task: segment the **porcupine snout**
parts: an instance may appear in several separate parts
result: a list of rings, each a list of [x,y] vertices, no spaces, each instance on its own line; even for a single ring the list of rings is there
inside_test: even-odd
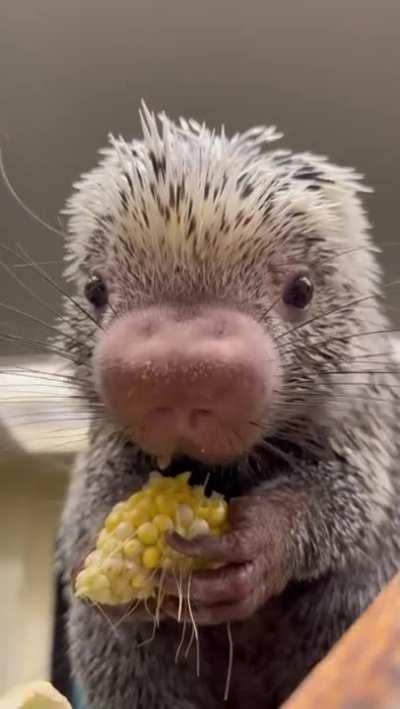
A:
[[[263,419],[277,387],[279,372],[277,356],[272,342],[256,321],[241,312],[212,306],[195,309],[154,307],[130,313],[112,324],[105,333],[96,351],[96,375],[98,388],[104,401],[116,416],[129,430],[135,441],[148,453],[159,456],[182,454],[206,460],[223,460],[238,455],[255,443],[262,433],[258,422]]]

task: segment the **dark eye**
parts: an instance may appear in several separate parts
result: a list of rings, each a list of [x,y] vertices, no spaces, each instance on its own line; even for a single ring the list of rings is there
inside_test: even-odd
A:
[[[107,288],[102,278],[98,275],[94,275],[89,278],[86,284],[85,289],[85,295],[89,302],[93,304],[97,308],[103,307],[107,304],[108,300],[108,295]]]
[[[313,284],[309,277],[305,275],[301,275],[294,278],[284,289],[282,298],[284,303],[289,306],[295,307],[303,310],[310,302],[313,296]]]

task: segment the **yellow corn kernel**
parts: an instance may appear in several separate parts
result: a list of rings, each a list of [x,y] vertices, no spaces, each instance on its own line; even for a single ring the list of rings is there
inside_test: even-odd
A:
[[[175,482],[174,483],[177,488],[186,488],[191,474],[190,472],[184,472],[171,479]]]
[[[134,530],[133,526],[130,522],[124,521],[119,523],[117,527],[115,529],[115,534],[120,540],[124,540],[132,536]]]
[[[140,503],[129,512],[129,520],[133,527],[136,527],[150,520],[150,514],[149,507],[145,500],[141,500]]]
[[[126,503],[124,502],[120,502],[116,504],[115,504],[112,510],[113,513],[118,514],[124,514],[126,510]]]
[[[204,499],[204,487],[199,485],[198,485],[191,487],[191,494],[193,499],[197,502],[198,502]]]
[[[198,518],[206,520],[208,523],[208,518],[210,510],[209,506],[205,504],[201,504],[197,509],[197,514]]]
[[[153,518],[153,522],[157,528],[160,532],[164,532],[173,529],[174,525],[172,519],[168,515],[164,514],[158,514]]]
[[[111,587],[110,586],[110,582],[106,575],[101,572],[96,575],[96,577],[92,578],[90,582],[90,585],[93,590],[98,590]]]
[[[174,499],[169,496],[165,493],[162,493],[156,496],[155,501],[157,508],[158,512],[169,516],[173,516],[175,509],[176,505]]]
[[[118,597],[121,603],[127,603],[131,598],[131,586],[128,580],[122,577],[118,577],[112,581],[111,588],[114,595]]]
[[[143,550],[143,547],[139,540],[135,538],[127,540],[123,543],[122,550],[124,556],[129,559],[133,559],[141,554]]]
[[[175,515],[176,522],[178,526],[185,527],[189,527],[192,523],[194,519],[194,514],[193,510],[189,504],[180,503],[177,508]]]
[[[121,541],[112,536],[107,536],[102,543],[99,542],[97,546],[103,553],[105,555],[111,555],[118,552],[122,548]]]
[[[148,569],[152,569],[156,568],[159,564],[160,558],[161,557],[160,550],[155,546],[149,546],[144,552],[142,558],[142,562],[144,567]]]
[[[116,600],[114,595],[111,590],[112,589],[106,588],[101,588],[97,589],[90,589],[90,598],[93,602],[102,604],[107,605],[114,605]]]
[[[163,476],[159,473],[150,473],[149,479],[150,483],[150,487],[149,491],[153,497],[156,495],[160,492],[164,490],[168,490],[170,487],[170,478]]]
[[[108,532],[104,527],[100,532],[97,541],[97,547],[99,548],[102,543],[107,539],[109,538],[109,534]]]
[[[122,518],[121,514],[116,512],[112,511],[108,516],[105,522],[105,528],[108,532],[112,532],[119,524],[121,522]]]
[[[85,567],[95,566],[99,566],[101,562],[102,558],[102,554],[99,550],[95,550],[92,552],[86,557],[85,562]]]
[[[121,557],[117,558],[111,556],[106,558],[101,564],[101,572],[107,576],[113,577],[121,574],[124,569],[124,563]]]
[[[137,530],[137,534],[138,538],[143,544],[148,545],[152,545],[156,542],[159,535],[159,531],[156,525],[152,522],[144,522]]]
[[[133,508],[139,504],[137,503],[142,502],[145,497],[143,491],[138,491],[129,497],[125,504],[128,509]],[[123,504],[125,503],[120,503]]]
[[[226,508],[222,502],[219,501],[211,504],[208,513],[207,520],[211,526],[215,526],[219,525],[225,521],[226,515]]]
[[[77,576],[76,581],[77,586],[85,587],[90,585],[91,581],[99,574],[99,569],[93,566],[93,567],[88,566],[79,572]]]
[[[196,536],[210,533],[210,528],[208,523],[206,520],[197,518],[193,522],[189,528],[187,535],[189,539]]]
[[[124,575],[130,580],[142,570],[142,565],[141,558],[134,561],[128,560],[124,562]]]
[[[131,580],[131,585],[134,590],[139,589],[146,586],[147,583],[148,585],[148,574],[143,571],[144,572],[140,572],[134,576]]]

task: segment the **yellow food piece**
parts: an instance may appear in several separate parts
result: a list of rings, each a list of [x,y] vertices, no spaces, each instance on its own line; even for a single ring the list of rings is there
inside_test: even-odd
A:
[[[61,695],[49,682],[43,681],[38,681],[27,684],[17,686],[10,690],[7,694],[0,698],[0,709],[72,709],[71,705],[66,698]]]
[[[163,514],[170,516],[173,516],[176,507],[174,499],[170,498],[165,494],[158,494],[155,499],[155,501],[158,511]]]
[[[161,556],[160,549],[154,546],[151,546],[146,549],[143,554],[142,561],[144,567],[148,569],[152,569],[157,568]]]
[[[164,514],[158,514],[153,518],[153,522],[157,528],[160,532],[164,532],[170,530],[172,530],[174,526],[173,521],[168,515]]]
[[[159,535],[159,531],[156,525],[152,522],[146,522],[141,525],[137,530],[137,536],[140,542],[146,545],[152,545],[156,542]]]
[[[220,535],[228,530],[227,504],[222,496],[214,492],[210,497],[206,497],[203,486],[189,486],[190,473],[184,473],[173,478],[153,472],[142,489],[135,493],[124,502],[119,502],[109,513],[97,538],[96,547],[87,557],[83,568],[76,577],[75,592],[77,597],[101,604],[116,605],[156,596],[157,590],[155,574],[157,569],[167,569],[172,572],[187,573],[197,568],[209,567],[206,560],[193,559],[176,552],[168,544],[164,534],[174,530],[188,539],[205,534]]]
[[[133,559],[141,555],[142,551],[143,551],[143,547],[139,540],[135,538],[129,539],[125,541],[122,548],[124,557],[128,559]]]

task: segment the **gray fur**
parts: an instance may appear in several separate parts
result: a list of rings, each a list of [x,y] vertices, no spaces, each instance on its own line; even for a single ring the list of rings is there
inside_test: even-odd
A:
[[[74,282],[80,304],[89,309],[82,295],[87,276],[97,270],[105,276],[112,295],[112,307],[98,317],[102,329],[119,313],[149,303],[211,299],[234,304],[255,316],[276,340],[284,370],[283,389],[265,426],[265,446],[249,452],[225,473],[238,487],[271,496],[286,490],[307,497],[307,514],[294,517],[285,552],[291,579],[286,589],[249,620],[233,625],[235,657],[229,707],[277,707],[371,601],[400,565],[397,382],[386,333],[389,326],[380,304],[381,277],[358,194],[361,188],[357,175],[310,155],[264,151],[264,144],[277,137],[272,129],[258,129],[232,139],[210,133],[204,126],[183,122],[178,128],[162,115],[160,133],[154,116],[143,109],[144,141],[113,141],[102,164],[83,179],[69,204],[70,224],[68,277]],[[68,627],[73,673],[82,685],[89,709],[185,709],[221,707],[227,658],[226,628],[201,628],[201,680],[195,678],[193,659],[175,666],[174,655],[181,628],[173,622],[163,623],[152,643],[138,648],[136,644],[152,634],[150,623],[124,624],[114,634],[104,618],[93,608],[72,599]],[[92,376],[95,345],[102,332],[70,302],[65,304],[63,344],[76,359],[76,374],[89,403],[95,407],[88,449],[77,462],[61,527],[58,558],[67,585],[71,570],[87,551],[111,506],[140,486],[152,464],[119,430],[99,402]],[[278,300],[286,277],[298,268],[310,268],[315,285],[315,299],[301,322],[289,322]]]

